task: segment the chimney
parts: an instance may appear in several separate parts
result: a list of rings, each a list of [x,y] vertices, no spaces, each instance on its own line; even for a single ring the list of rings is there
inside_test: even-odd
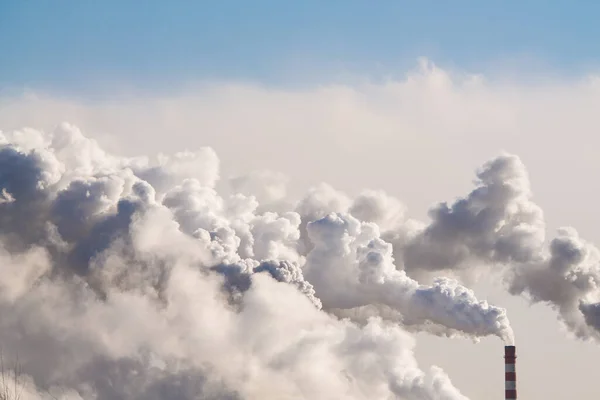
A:
[[[517,399],[516,380],[516,371],[515,367],[516,361],[516,346],[505,346],[505,400],[512,400]]]

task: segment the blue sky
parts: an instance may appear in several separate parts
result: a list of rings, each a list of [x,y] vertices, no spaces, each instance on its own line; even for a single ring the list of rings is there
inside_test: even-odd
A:
[[[595,69],[600,63],[600,25],[596,21],[600,13],[600,1],[456,1],[329,0],[277,1],[262,0],[246,1],[221,0],[217,1],[91,0],[70,1],[0,0],[0,85],[2,89],[38,88],[69,91],[96,89],[105,84],[124,84],[140,88],[164,88],[198,80],[225,79],[258,81],[271,84],[326,80],[344,73],[369,74],[393,74],[414,66],[417,58],[424,56],[444,66],[479,72],[507,68],[550,68],[561,73]]]

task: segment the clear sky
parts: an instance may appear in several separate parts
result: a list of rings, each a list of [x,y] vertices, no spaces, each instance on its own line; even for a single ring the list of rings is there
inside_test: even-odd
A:
[[[383,189],[406,204],[410,216],[424,221],[430,205],[466,194],[472,189],[473,170],[503,149],[520,155],[530,174],[536,202],[543,208],[550,239],[558,226],[575,226],[585,239],[600,245],[600,215],[597,211],[600,192],[597,128],[600,124],[600,1],[510,0],[503,1],[299,0],[210,1],[158,0],[0,0],[0,131],[29,126],[48,130],[63,120],[74,123],[109,150],[130,155],[176,151],[208,145],[215,149],[222,163],[222,176],[259,169],[279,170],[291,178],[292,189],[304,194],[306,187],[324,181],[351,194],[365,188]],[[474,287],[478,296],[507,309],[519,343],[519,382],[522,398],[591,400],[598,397],[597,373],[600,345],[571,339],[557,321],[557,313],[544,304],[531,307],[525,299],[508,295],[499,285],[483,282]],[[472,400],[502,398],[504,370],[500,342],[492,337],[479,343],[418,335],[417,353],[420,363],[440,365]],[[395,78],[369,85],[344,79],[389,77]],[[128,98],[110,98],[114,89],[141,91]],[[492,77],[474,83],[455,72]],[[100,92],[109,94],[108,101],[82,102]],[[419,56],[436,63],[420,71],[416,67]],[[196,86],[192,83],[219,81],[215,87]],[[529,79],[537,76],[549,78],[532,86]],[[38,96],[14,96],[27,89]]]
[[[0,2],[0,84],[3,88],[40,87],[65,90],[89,89],[101,82],[126,82],[132,86],[154,89],[207,78],[258,80],[272,84],[325,79],[341,73],[391,74],[412,64],[417,57],[426,56],[444,65],[477,70],[493,69],[500,65],[513,68],[544,66],[562,73],[591,69],[600,64],[599,48],[600,26],[596,21],[600,11],[600,2],[582,0],[575,2],[548,0],[471,1],[331,0],[277,1],[273,0],[239,1],[230,0],[210,1],[105,0],[101,1],[26,1],[4,0]]]

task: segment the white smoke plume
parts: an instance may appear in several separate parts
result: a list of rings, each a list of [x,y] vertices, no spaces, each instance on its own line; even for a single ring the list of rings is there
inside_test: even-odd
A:
[[[439,368],[420,369],[413,355],[414,341],[408,330],[473,337],[496,335],[510,342],[512,335],[504,310],[477,300],[471,291],[448,279],[440,279],[430,286],[420,285],[395,264],[392,247],[381,234],[381,229],[394,233],[394,238],[410,238],[418,224],[405,222],[403,205],[379,192],[366,192],[353,200],[327,186],[316,187],[297,204],[287,204],[280,177],[260,175],[234,182],[234,195],[222,197],[215,188],[219,177],[219,160],[210,148],[154,158],[122,158],[108,154],[75,127],[64,123],[49,134],[30,129],[2,133],[0,140],[0,316],[0,348],[18,353],[24,398],[107,399],[438,399],[451,400],[466,399]],[[250,194],[257,179],[272,183],[256,197]]]
[[[513,342],[512,332],[504,310],[489,305],[485,302],[478,302],[472,291],[461,286],[455,281],[444,279],[437,280],[433,286],[423,287],[406,275],[405,271],[397,270],[392,253],[392,245],[381,240],[377,224],[362,222],[352,217],[332,214],[308,224],[308,235],[314,247],[308,255],[305,269],[308,280],[314,283],[316,291],[326,308],[339,309],[353,309],[358,307],[383,305],[399,313],[406,328],[417,324],[423,329],[423,324],[432,323],[448,329],[448,333],[464,332],[477,337],[496,334],[509,343]]]

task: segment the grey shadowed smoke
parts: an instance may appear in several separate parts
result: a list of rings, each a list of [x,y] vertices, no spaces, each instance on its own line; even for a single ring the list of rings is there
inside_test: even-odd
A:
[[[528,177],[524,166],[517,156],[509,155],[501,155],[483,166],[477,175],[475,190],[452,204],[441,203],[430,210],[431,223],[411,241],[407,244],[404,255],[404,264],[408,271],[421,268],[438,270],[458,268],[470,268],[473,262],[504,263],[529,261],[539,252],[544,240],[544,224],[542,211],[531,199],[532,195]]]
[[[409,276],[418,276],[424,271],[451,271],[469,275],[482,268],[491,268],[504,274],[510,292],[514,294],[525,294],[531,301],[547,303],[558,311],[560,319],[577,337],[600,339],[600,333],[597,315],[597,305],[600,300],[600,251],[592,244],[581,239],[573,228],[560,228],[557,237],[545,243],[545,223],[541,209],[532,199],[532,192],[527,172],[519,158],[513,155],[503,154],[484,165],[477,173],[476,188],[470,193],[451,204],[441,203],[430,211],[431,223],[416,228],[408,234],[407,228],[393,229],[383,234],[394,246],[395,255],[403,261],[404,268]]]
[[[585,318],[586,323],[598,331],[600,331],[600,303],[588,304],[584,303],[580,303],[579,309],[583,314]]]
[[[547,253],[540,254],[537,259],[527,264],[517,265],[509,275],[510,291],[514,294],[527,293],[532,301],[538,301],[545,302],[555,307],[558,311],[561,319],[576,336],[583,338],[595,338],[600,340],[600,326],[597,319],[598,313],[596,304],[600,298],[600,251],[593,245],[581,239],[575,230],[571,228],[564,228],[559,230],[557,237],[552,240]]]

